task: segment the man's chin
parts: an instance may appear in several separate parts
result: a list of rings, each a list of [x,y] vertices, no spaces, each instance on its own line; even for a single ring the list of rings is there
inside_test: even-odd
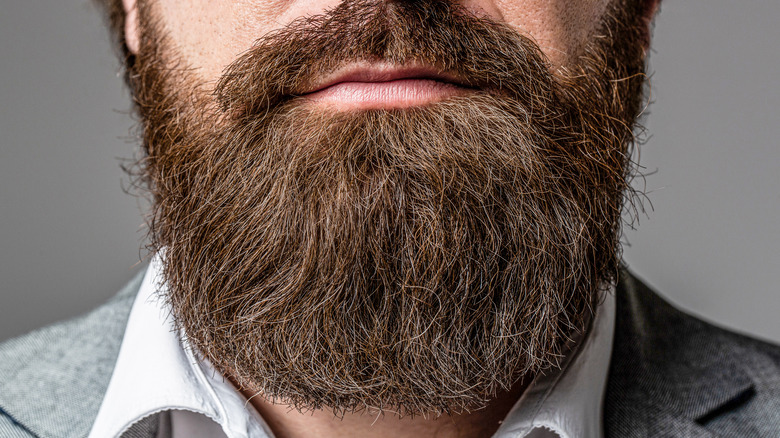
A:
[[[193,179],[179,185],[182,173],[173,173],[159,204],[158,236],[165,245],[165,272],[174,318],[196,348],[221,371],[233,376],[240,387],[261,393],[298,408],[350,411],[369,407],[411,414],[466,411],[481,408],[499,392],[509,390],[519,379],[556,365],[565,351],[567,340],[583,329],[614,258],[614,226],[591,216],[591,202],[609,202],[594,193],[587,199],[578,199],[581,175],[556,165],[558,145],[523,121],[527,113],[510,100],[477,93],[410,110],[326,111],[297,99],[263,122],[251,119],[216,137],[192,142],[187,155],[171,151],[170,169],[187,169]],[[598,166],[588,154],[582,154],[576,170]],[[231,139],[214,148],[219,138]]]
[[[156,202],[150,229],[154,247],[165,248],[163,267],[173,319],[190,342],[222,373],[232,377],[239,387],[301,409],[331,409],[344,412],[370,408],[409,414],[466,411],[479,408],[522,379],[559,364],[570,339],[583,331],[603,285],[612,281],[616,270],[622,204],[626,181],[633,112],[635,76],[607,69],[606,51],[592,53],[593,70],[558,84],[551,76],[537,46],[495,23],[466,22],[486,38],[485,44],[461,44],[460,65],[466,76],[501,85],[502,95],[477,90],[461,94],[438,88],[408,98],[402,93],[355,93],[355,86],[338,86],[321,97],[339,101],[416,103],[407,107],[332,110],[313,99],[291,93],[301,66],[321,66],[323,52],[341,38],[308,41],[324,33],[292,28],[277,41],[265,41],[230,66],[213,95],[207,95],[182,72],[165,70],[158,59],[137,60],[148,155],[143,165]],[[464,38],[461,24],[441,2],[430,2],[441,14],[441,27],[411,26],[431,38],[413,38],[379,20],[385,40],[363,29],[354,29],[361,42],[390,45],[366,48],[371,53],[431,51],[429,58],[450,62],[452,42]],[[420,5],[412,1],[393,9],[413,20]],[[354,47],[344,45],[341,59],[355,58]],[[295,49],[302,58],[299,63],[287,62]]]

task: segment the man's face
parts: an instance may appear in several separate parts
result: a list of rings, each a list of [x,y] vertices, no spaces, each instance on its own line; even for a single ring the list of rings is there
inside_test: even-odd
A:
[[[370,407],[406,413],[455,412],[482,407],[500,390],[558,363],[575,334],[583,331],[603,287],[613,280],[617,264],[621,209],[627,185],[632,129],[640,108],[647,5],[630,0],[558,1],[479,2],[346,0],[336,3],[174,2],[141,2],[136,42],[130,19],[128,45],[137,55],[130,76],[144,127],[145,157],[139,165],[155,201],[150,238],[162,255],[169,300],[176,323],[196,349],[245,390],[304,409],[330,408],[340,412]]]

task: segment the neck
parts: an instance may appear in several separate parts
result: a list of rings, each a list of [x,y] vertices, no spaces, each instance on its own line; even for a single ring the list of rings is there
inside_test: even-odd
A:
[[[323,410],[302,413],[288,405],[272,403],[264,399],[246,394],[252,404],[267,423],[277,438],[302,438],[306,437],[335,438],[363,437],[382,438],[412,438],[436,436],[438,438],[481,438],[492,436],[530,383],[532,379],[528,378],[519,382],[509,391],[500,393],[483,409],[474,412],[436,417],[411,416],[399,417],[391,413],[382,414],[375,411],[347,413],[342,417],[335,417],[331,411]]]

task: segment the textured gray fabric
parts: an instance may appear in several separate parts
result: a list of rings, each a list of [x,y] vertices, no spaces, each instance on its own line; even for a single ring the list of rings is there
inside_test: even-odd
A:
[[[140,420],[134,424],[122,434],[122,438],[143,438],[166,437],[171,437],[170,424],[170,416],[168,410],[160,413],[151,415]],[[159,429],[163,429],[162,433]]]
[[[0,411],[0,437],[5,438],[31,438],[35,436],[33,435],[4,412]]]
[[[140,286],[143,273],[139,273],[120,293],[107,303],[84,316],[35,331],[27,335],[7,341],[0,346],[0,409],[39,438],[75,438],[87,435],[96,416],[113,369],[132,302]]]
[[[617,292],[617,312],[616,329],[605,403],[605,421],[608,437],[780,437],[780,347],[727,331],[678,311],[630,274],[624,271]]]
[[[780,362],[780,353],[776,347],[756,340],[735,337],[736,356],[742,360],[743,369],[756,384],[756,390],[747,392],[743,397],[736,399],[719,416],[710,416],[697,420],[703,425],[714,430],[719,430],[723,436],[734,437],[744,437],[765,436],[780,437],[780,371],[777,366]]]
[[[605,431],[608,438],[659,437],[780,437],[780,347],[726,331],[678,311],[624,270],[617,286],[617,320],[604,411]],[[113,300],[85,317],[40,330],[0,345],[0,437],[85,437],[90,430],[112,371],[130,309],[141,282],[140,274]],[[133,429],[133,438],[155,438],[154,417]]]

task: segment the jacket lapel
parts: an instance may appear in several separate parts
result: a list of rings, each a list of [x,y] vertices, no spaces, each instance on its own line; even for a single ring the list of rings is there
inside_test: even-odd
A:
[[[605,403],[605,424],[608,436],[623,437],[716,437],[714,433],[706,429],[707,420],[727,411],[753,395],[754,384],[740,365],[739,359],[724,331],[683,313],[676,309],[624,270],[617,286],[617,314],[614,343]]]
[[[142,278],[142,271],[117,295],[105,305],[82,317],[63,323],[41,329],[19,338],[13,339],[0,346],[0,410],[12,418],[14,422],[40,438],[73,438],[86,436],[89,432],[101,403],[111,375],[123,336],[128,315]]]

